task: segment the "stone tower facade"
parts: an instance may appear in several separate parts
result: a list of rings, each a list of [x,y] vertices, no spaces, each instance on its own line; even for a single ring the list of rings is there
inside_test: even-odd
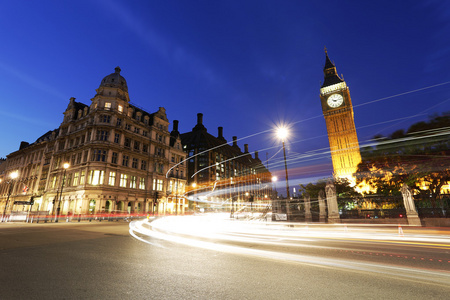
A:
[[[361,157],[357,135],[355,127],[353,109],[349,89],[345,81],[337,73],[336,68],[329,58],[325,49],[326,59],[324,70],[324,81],[320,90],[320,98],[323,112],[326,123],[334,172],[334,177],[347,178],[352,180],[352,174],[356,172],[357,166],[361,161]]]

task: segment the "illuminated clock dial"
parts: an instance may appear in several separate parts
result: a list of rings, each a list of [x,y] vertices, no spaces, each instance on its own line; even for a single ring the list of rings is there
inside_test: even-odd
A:
[[[327,103],[330,107],[335,108],[341,106],[343,102],[343,98],[342,95],[338,94],[334,94],[330,96],[329,96],[327,100]]]

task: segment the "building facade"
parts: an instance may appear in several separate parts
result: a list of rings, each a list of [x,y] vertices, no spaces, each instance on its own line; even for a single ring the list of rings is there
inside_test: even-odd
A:
[[[63,120],[59,128],[48,132],[31,144],[22,142],[20,149],[8,155],[2,166],[3,171],[0,186],[0,197],[3,210],[9,197],[9,205],[6,211],[37,211],[67,215],[109,213],[184,213],[188,203],[183,195],[186,181],[186,155],[182,148],[180,135],[169,131],[169,121],[164,108],[160,107],[156,112],[150,113],[130,103],[126,79],[120,75],[121,70],[118,66],[113,73],[104,77],[89,106],[71,98],[65,111]],[[18,177],[13,180],[8,177],[13,172],[18,172]],[[33,204],[29,203],[32,196]],[[171,167],[177,165],[176,170]]]
[[[324,81],[320,90],[320,97],[323,113],[326,123],[334,174],[334,177],[347,178],[353,181],[353,175],[356,171],[358,165],[361,161],[360,149],[355,126],[353,109],[349,89],[345,81],[338,76],[336,68],[329,58],[325,49],[326,59],[324,70]]]
[[[272,189],[272,176],[259,158],[257,150],[253,158],[246,143],[243,152],[237,144],[237,137],[234,136],[231,146],[223,136],[223,127],[219,127],[217,137],[208,133],[206,128],[203,124],[203,114],[199,113],[197,117],[197,123],[192,131],[181,134],[183,148],[188,155],[187,162],[188,171],[187,182],[187,196],[196,208],[217,209],[229,209],[231,204],[232,211],[238,211],[245,208],[259,210],[266,210],[271,203]]]

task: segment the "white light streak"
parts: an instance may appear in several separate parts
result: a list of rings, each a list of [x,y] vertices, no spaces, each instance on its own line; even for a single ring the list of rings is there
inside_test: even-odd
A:
[[[313,224],[296,224],[296,227],[288,227],[293,224],[283,223],[240,222],[227,219],[228,214],[215,215],[174,217],[161,218],[149,223],[145,221],[135,221],[130,223],[130,233],[136,238],[135,232],[157,239],[209,250],[241,255],[245,255],[285,262],[301,263],[315,266],[326,267],[383,274],[393,277],[405,278],[442,284],[448,284],[450,277],[450,273],[442,271],[434,271],[409,267],[401,267],[377,263],[369,263],[360,261],[331,258],[274,251],[263,250],[229,245],[228,242],[236,242],[280,245],[286,252],[286,246],[325,248],[317,246],[304,245],[300,242],[320,238],[327,239],[370,240],[382,242],[399,242],[413,244],[419,242],[426,243],[440,243],[448,246],[450,242],[450,237],[429,236],[421,235],[400,236],[391,232],[380,233],[362,229],[358,230],[348,230],[346,225],[334,227],[320,225],[315,228]],[[199,239],[214,239],[214,242],[207,242]],[[152,244],[141,237],[137,239]]]

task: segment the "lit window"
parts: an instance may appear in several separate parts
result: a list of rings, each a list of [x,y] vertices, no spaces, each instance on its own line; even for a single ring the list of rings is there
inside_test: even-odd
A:
[[[163,180],[159,179],[157,181],[157,189],[158,191],[162,191],[163,189]]]
[[[137,180],[136,176],[130,176],[130,188],[136,188],[136,180]]]
[[[120,187],[127,187],[127,182],[128,176],[125,174],[121,174],[120,181]]]
[[[144,178],[140,178],[139,183],[139,189],[145,190],[143,189],[145,189],[145,180]]]
[[[89,174],[88,180],[88,184],[97,185],[98,185],[103,183],[104,171],[102,170],[91,170]]]
[[[110,172],[109,175],[109,185],[114,186],[115,184],[115,179],[116,173],[114,172]]]
[[[118,105],[118,110],[121,114],[123,111],[123,106],[122,105]]]
[[[78,184],[79,177],[79,173],[77,171],[75,174],[74,172],[73,185],[73,186],[77,186]]]

